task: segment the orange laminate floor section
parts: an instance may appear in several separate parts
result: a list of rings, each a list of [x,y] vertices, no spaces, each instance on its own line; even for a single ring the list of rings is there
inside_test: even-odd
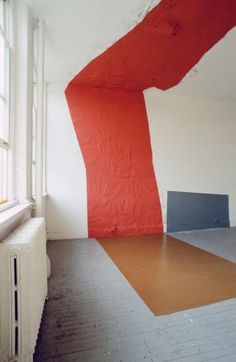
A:
[[[164,234],[156,235],[120,237],[103,239],[98,240],[107,253],[140,296],[155,315],[163,315],[195,307],[199,307],[205,305],[236,297],[236,264],[195,247]]]

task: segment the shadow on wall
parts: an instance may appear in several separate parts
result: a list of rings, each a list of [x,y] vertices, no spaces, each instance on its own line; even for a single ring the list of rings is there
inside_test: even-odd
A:
[[[64,193],[61,201],[58,197],[55,198],[50,196],[50,192],[47,198],[47,210],[46,210],[48,229],[49,227],[48,236],[48,240],[73,239],[78,239],[78,228],[82,235],[84,228],[83,219],[81,215],[74,212],[76,205],[78,202],[76,199],[74,204],[70,203],[65,204],[63,201]],[[85,237],[87,236],[85,233]]]

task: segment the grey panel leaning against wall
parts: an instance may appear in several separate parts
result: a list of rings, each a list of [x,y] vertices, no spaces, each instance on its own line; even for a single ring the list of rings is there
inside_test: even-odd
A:
[[[229,216],[228,195],[212,194],[196,193],[184,192],[168,191],[167,204],[167,232],[181,231],[214,228],[229,227]]]

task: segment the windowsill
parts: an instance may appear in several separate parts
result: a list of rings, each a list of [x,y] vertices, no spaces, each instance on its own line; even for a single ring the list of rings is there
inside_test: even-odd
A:
[[[18,204],[18,201],[16,200],[8,202],[1,204],[0,205],[0,213]]]
[[[26,203],[21,203],[14,205],[16,206],[10,205],[13,207],[8,207],[10,208],[6,209],[0,213],[0,229],[1,231],[13,223],[18,219],[23,216],[26,212],[32,208],[33,204],[32,202],[24,202]]]

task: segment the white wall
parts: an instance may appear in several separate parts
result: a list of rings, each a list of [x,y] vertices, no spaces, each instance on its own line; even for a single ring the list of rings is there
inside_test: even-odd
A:
[[[153,154],[154,167],[160,191],[164,223],[166,223],[166,211],[167,191],[177,191],[211,193],[229,194],[230,221],[232,227],[236,224],[236,174],[235,170],[236,158],[236,103],[170,95],[151,89],[145,92],[145,100],[148,114]]]
[[[236,156],[235,138],[236,132],[236,103],[170,95],[153,90],[146,90],[145,99],[149,121],[154,167],[160,191],[164,224],[166,224],[166,213],[167,191],[178,191],[229,194],[230,220],[231,226],[236,225],[236,174],[235,170]],[[47,225],[49,239],[67,239],[87,237],[87,203],[86,172],[82,156],[74,130],[64,93],[65,83],[52,83],[48,86],[47,123],[47,191],[49,195],[47,201]]]
[[[47,88],[47,173],[47,190],[48,194],[46,212],[48,235],[49,239],[69,239],[87,237],[87,204],[86,181],[86,173],[84,163],[74,130],[64,92],[67,84],[61,83],[50,83]]]

